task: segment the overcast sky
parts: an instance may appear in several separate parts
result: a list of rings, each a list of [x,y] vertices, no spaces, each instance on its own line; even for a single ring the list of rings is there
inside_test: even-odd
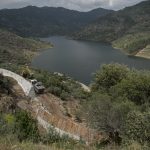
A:
[[[133,5],[142,1],[145,1],[143,0],[0,0],[0,9],[7,8],[18,8],[30,5],[37,6],[47,6],[62,7],[83,11],[87,11],[92,9],[100,7],[110,9],[118,10],[124,8],[124,7]]]

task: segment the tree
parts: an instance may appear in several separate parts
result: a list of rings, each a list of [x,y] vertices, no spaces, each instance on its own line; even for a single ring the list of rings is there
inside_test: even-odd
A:
[[[107,95],[102,95],[98,93],[95,93],[91,98],[91,99],[87,105],[85,106],[86,110],[86,116],[88,119],[88,120],[92,127],[93,127],[101,132],[103,131],[104,132],[108,134],[111,140],[117,142],[115,143],[120,143],[121,139],[120,135],[122,131],[121,130],[124,123],[126,119],[127,114],[134,109],[134,105],[132,102],[126,101],[112,102],[111,97]]]
[[[122,79],[126,78],[129,71],[129,70],[126,66],[118,64],[111,64],[107,65],[103,65],[100,70],[96,72],[94,77],[94,81],[92,85],[92,90],[94,91],[103,90],[107,91],[113,86],[117,84],[122,81]]]
[[[142,113],[138,111],[132,111],[134,112],[130,112],[127,116],[127,118],[124,125],[123,132],[124,130],[123,134],[125,138],[126,136],[126,139],[131,140],[137,141],[143,144],[146,142],[149,144],[150,144],[150,111]]]
[[[130,72],[130,73],[126,79],[124,79],[119,83],[115,86],[111,88],[111,94],[116,97],[121,96],[127,97],[128,99],[139,105],[150,102],[150,73],[148,72],[143,72],[133,71],[135,72]]]
[[[32,119],[31,115],[24,111],[21,111],[17,113],[16,116],[15,131],[20,141],[26,140],[30,140],[34,142],[38,141],[39,137],[39,133],[37,123],[34,119]]]

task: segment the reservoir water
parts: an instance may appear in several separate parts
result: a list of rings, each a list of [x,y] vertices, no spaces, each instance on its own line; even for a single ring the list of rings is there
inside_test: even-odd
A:
[[[54,46],[54,48],[48,49],[45,51],[41,52],[39,56],[35,57],[32,62],[32,66],[36,67],[37,68],[46,70],[50,72],[58,72],[63,73],[77,80],[86,84],[88,84],[91,82],[92,78],[94,72],[99,69],[102,64],[117,63],[124,64],[132,68],[143,69],[150,69],[150,60],[139,58],[132,56],[128,56],[124,54],[124,53],[120,51],[115,49],[110,45],[95,42],[83,41],[72,40],[65,37],[55,36],[47,38],[42,38],[42,40],[46,41],[50,41]]]

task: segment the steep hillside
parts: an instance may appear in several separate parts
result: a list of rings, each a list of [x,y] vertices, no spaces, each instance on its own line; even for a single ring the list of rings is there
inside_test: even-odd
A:
[[[24,8],[18,9],[10,9],[1,10],[0,13],[0,27],[2,28],[6,28],[10,30],[14,31],[18,34],[24,36],[45,36],[53,34],[66,34],[71,33],[76,30],[101,16],[105,15],[110,12],[113,12],[110,10],[103,9],[101,8],[97,9],[87,12],[80,12],[63,8],[59,7],[58,8],[50,7],[44,7],[40,8],[33,6],[29,6]]]
[[[49,43],[45,43],[38,41],[36,41],[32,39],[23,38],[13,33],[3,30],[0,29],[0,63],[14,63],[21,64],[30,63],[31,59],[32,56],[36,54],[38,49],[47,48],[51,46]]]
[[[114,47],[125,50],[127,53],[131,54],[135,54],[140,50],[141,50],[147,46],[149,43],[150,45],[150,31],[146,31],[148,32],[140,32],[127,34],[120,38],[112,42],[113,46]]]
[[[141,57],[145,58],[150,59],[150,45],[147,45],[147,46],[136,54],[137,57]]]
[[[127,49],[128,52],[138,51],[140,49],[145,47],[150,41],[149,37],[147,32],[150,31],[150,2],[149,0],[140,3],[134,6],[126,8],[122,10],[115,12],[112,13],[103,17],[101,17],[97,20],[85,28],[81,32],[77,33],[75,37],[78,39],[83,39],[96,41],[109,42],[109,43],[115,41],[114,46],[119,48],[124,49],[125,44],[126,46],[125,50]],[[140,34],[144,35],[145,33],[146,43],[144,41],[139,47],[135,47],[131,48],[131,47],[127,45],[130,44],[134,38],[131,38],[130,42],[129,44],[127,40],[130,35],[134,35],[135,34]],[[135,36],[139,39],[135,39],[138,41],[143,41],[143,36]],[[123,42],[126,41],[125,43]]]
[[[22,149],[20,150],[37,149],[43,150],[50,149],[57,149],[64,150],[68,149],[73,150],[79,149],[80,150],[95,150],[97,149],[102,150],[106,149],[111,150],[125,150],[127,149],[148,150],[150,146],[150,116],[150,108],[149,104],[150,100],[150,94],[149,90],[150,84],[150,71],[139,71],[134,69],[130,69],[123,65],[115,64],[110,64],[108,65],[103,65],[95,74],[91,87],[91,91],[84,99],[81,91],[77,93],[79,99],[61,99],[49,93],[49,90],[44,94],[36,96],[36,100],[29,100],[21,91],[21,89],[14,80],[0,76],[0,150],[11,149]],[[42,82],[50,88],[46,89],[54,88],[55,92],[59,92],[58,88],[68,89],[69,94],[73,96],[72,89],[70,92],[71,87],[76,90],[76,86],[72,86],[73,81],[64,76],[57,75],[53,76],[49,73],[35,70],[34,77],[38,76],[46,82]],[[70,138],[65,135],[61,136],[54,128],[50,127],[48,132],[44,132],[44,130],[41,126],[46,127],[45,121],[50,123],[54,126],[69,132],[69,133],[80,134],[82,135],[80,140],[76,141]],[[82,130],[85,124],[97,131],[96,133],[100,133],[96,136],[87,133],[92,130]],[[94,138],[93,144],[86,145],[82,136],[90,140],[90,136]],[[73,110],[69,109],[73,107],[77,112],[72,114]],[[105,137],[101,140],[99,138],[101,134]],[[58,84],[59,83],[68,85],[68,87]],[[65,82],[62,81],[63,78],[66,78]],[[39,125],[37,122],[36,117],[38,119]]]

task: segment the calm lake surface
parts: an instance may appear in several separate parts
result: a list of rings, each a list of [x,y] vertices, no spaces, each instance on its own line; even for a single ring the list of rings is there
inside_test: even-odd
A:
[[[113,62],[127,65],[132,68],[133,67],[139,69],[150,69],[150,60],[134,57],[128,56],[123,53],[120,51],[113,48],[109,45],[101,43],[84,41],[79,41],[68,39],[64,37],[56,36],[52,36],[54,37],[44,38],[41,40],[49,41],[54,44],[54,48],[49,49],[43,52],[38,56],[33,59],[32,66],[36,67],[37,68],[46,70],[50,72],[58,72],[63,73],[77,80],[86,84],[89,84],[91,81],[93,76],[92,74],[103,64],[108,64]]]

